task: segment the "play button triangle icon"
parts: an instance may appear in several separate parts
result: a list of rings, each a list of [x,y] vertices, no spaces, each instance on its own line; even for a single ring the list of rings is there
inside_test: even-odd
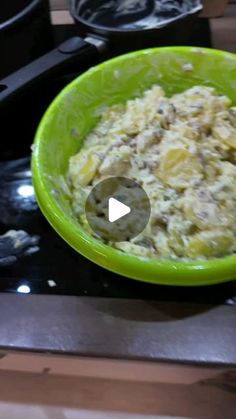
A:
[[[116,199],[111,197],[108,201],[108,219],[110,223],[114,222],[123,217],[131,212],[131,208],[120,201]]]
[[[151,208],[149,199],[143,188],[136,182],[132,179],[112,176],[102,180],[95,185],[89,193],[85,203],[85,214],[88,223],[95,235],[100,237],[106,242],[115,242],[129,241],[142,232],[146,226],[150,218]]]

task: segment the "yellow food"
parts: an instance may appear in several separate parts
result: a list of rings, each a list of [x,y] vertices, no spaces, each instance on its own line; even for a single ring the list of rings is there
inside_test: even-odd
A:
[[[70,159],[67,178],[71,193],[73,210],[83,225],[91,234],[84,215],[84,202],[92,187],[102,179],[112,176],[123,176],[134,179],[141,184],[149,197],[151,205],[151,216],[148,224],[144,231],[132,240],[120,243],[109,243],[124,252],[146,257],[163,259],[198,260],[224,256],[236,253],[236,107],[231,106],[229,97],[218,94],[213,87],[195,86],[181,93],[168,97],[160,86],[154,85],[140,97],[100,110],[101,119],[85,140],[82,149]]]
[[[221,256],[227,254],[231,248],[234,242],[234,236],[232,232],[228,230],[219,230],[215,229],[217,230],[212,230],[201,232],[197,234],[190,238],[186,251],[186,255],[192,258],[196,258],[200,256],[210,257],[217,256]]]
[[[197,157],[192,154],[187,150],[183,148],[176,148],[172,147],[165,153],[161,154],[160,159],[160,165],[155,172],[157,176],[159,176],[162,181],[172,187],[177,188],[183,188],[187,187],[192,178],[199,179],[202,177],[202,168],[200,163]]]
[[[99,158],[93,150],[83,150],[78,154],[74,156],[70,159],[70,177],[73,184],[75,188],[79,186],[86,186],[92,181],[101,162]]]

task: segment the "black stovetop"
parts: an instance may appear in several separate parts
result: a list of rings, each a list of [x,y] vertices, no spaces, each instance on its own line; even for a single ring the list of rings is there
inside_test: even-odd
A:
[[[124,278],[101,268],[81,256],[72,249],[57,235],[44,218],[37,206],[32,188],[30,168],[30,147],[33,137],[33,132],[44,109],[61,86],[71,79],[74,75],[66,74],[63,80],[58,81],[33,96],[28,95],[17,109],[9,112],[9,129],[4,139],[3,154],[3,159],[0,163],[0,235],[11,229],[24,230],[31,235],[37,235],[39,239],[35,252],[26,256],[20,256],[11,266],[0,267],[0,291],[68,295],[84,295],[99,297],[134,298],[158,300],[163,301],[179,301],[216,304],[224,303],[236,305],[236,282],[232,281],[224,284],[207,287],[167,287],[143,283]],[[201,39],[197,45],[201,46],[209,46],[209,35],[207,22],[202,20]],[[60,31],[58,40],[63,38]],[[15,119],[19,123],[12,123]]]
[[[41,213],[36,202],[32,186],[30,168],[30,157],[0,163],[0,175],[1,179],[0,190],[0,234],[10,229],[26,231],[29,235],[38,236],[39,240],[35,253],[18,257],[17,261],[10,266],[1,267],[0,291],[42,293],[46,294],[79,295],[124,298],[140,298],[164,301],[181,301],[217,304],[224,303],[236,305],[236,281],[214,286],[193,288],[189,287],[172,287],[160,286],[138,282],[119,276],[99,267],[78,254],[65,243],[50,226]]]

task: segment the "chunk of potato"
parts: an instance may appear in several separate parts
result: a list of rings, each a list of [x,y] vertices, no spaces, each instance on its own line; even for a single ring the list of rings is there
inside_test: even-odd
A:
[[[169,237],[168,244],[171,249],[173,249],[177,256],[182,257],[180,256],[184,256],[185,252],[184,243],[182,236],[176,232],[175,232]]]
[[[171,252],[171,248],[169,246],[168,241],[168,237],[165,231],[160,228],[153,234],[153,239],[154,245],[157,250],[157,253],[162,256],[164,257],[168,257],[169,256]]]
[[[133,254],[137,256],[144,257],[153,258],[155,254],[154,251],[155,250],[152,250],[143,246],[129,242],[118,242],[113,245],[118,249],[128,254]]]
[[[187,219],[188,219],[196,226],[200,229],[206,229],[219,226],[225,226],[229,225],[232,221],[232,217],[218,205],[216,201],[212,198],[210,194],[205,191],[201,190],[197,191],[188,190],[185,195],[184,205],[183,209]]]
[[[171,148],[160,156],[160,164],[155,174],[160,177],[161,180],[166,183],[170,186],[174,188],[184,188],[189,186],[189,182],[194,178],[194,180],[201,179],[202,175],[202,166],[200,162],[194,154],[190,153],[187,149],[181,148]]]
[[[130,164],[130,157],[132,153],[132,151],[131,147],[124,145],[119,148],[119,149],[115,148],[111,149],[106,155],[100,167],[99,168],[99,174],[103,176],[117,176],[124,175],[126,171]]]
[[[69,175],[71,179],[72,183],[75,188],[79,186],[83,187],[87,185],[92,181],[101,162],[100,158],[98,156],[95,151],[97,149],[95,148],[92,150],[83,150],[74,156],[70,158],[69,167]]]
[[[221,141],[221,142],[234,149],[236,149],[236,133],[235,128],[233,128],[231,124],[227,121],[222,121],[220,124],[220,122],[215,125],[212,129],[212,133],[214,137]]]
[[[168,243],[169,247],[175,251],[176,255],[180,256],[184,256],[185,252],[185,242],[187,237],[188,237],[191,227],[191,222],[188,221],[190,220],[185,220],[183,216],[179,214],[180,215],[172,215],[170,218],[167,228],[169,238]]]
[[[191,258],[202,257],[214,257],[221,256],[227,254],[230,250],[234,242],[234,234],[229,230],[225,230],[215,229],[198,233],[191,237],[187,246],[186,251],[186,255]]]

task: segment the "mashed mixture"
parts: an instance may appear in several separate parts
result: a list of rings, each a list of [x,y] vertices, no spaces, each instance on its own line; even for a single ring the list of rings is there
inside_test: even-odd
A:
[[[151,215],[148,225],[142,233],[130,241],[109,244],[127,253],[146,257],[168,259],[207,259],[228,255],[236,251],[236,107],[232,107],[228,97],[217,94],[214,88],[202,86],[195,86],[181,93],[168,98],[160,86],[155,85],[149,90],[145,91],[141,97],[110,107],[103,111],[100,122],[86,138],[83,147],[79,153],[69,159],[68,181],[72,196],[72,206],[80,221],[91,234],[95,234],[90,230],[84,214],[84,205],[87,195],[95,184],[105,178],[112,176],[125,176],[138,182],[148,194],[151,204]]]

